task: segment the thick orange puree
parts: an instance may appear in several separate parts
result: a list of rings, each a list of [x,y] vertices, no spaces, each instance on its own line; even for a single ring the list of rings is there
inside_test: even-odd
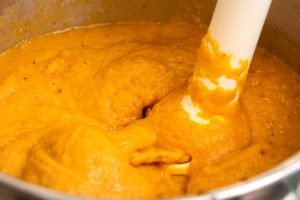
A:
[[[245,77],[233,70],[222,72],[223,68],[212,72],[201,67],[205,61],[206,56],[196,59],[198,46],[206,28],[178,22],[172,22],[164,24],[150,24],[144,23],[121,25],[111,25],[71,30],[31,39],[3,53],[0,58],[0,171],[30,182],[58,190],[82,196],[131,199],[150,199],[188,194],[196,194],[244,180],[273,167],[296,152],[300,149],[300,78],[287,66],[264,50],[258,49],[253,60],[241,98],[240,104],[229,104],[240,90]],[[209,77],[212,82],[217,84],[219,80],[213,78],[223,74],[238,81],[235,89],[230,84],[224,88],[211,93],[194,79]],[[197,119],[199,112],[192,116],[186,111],[184,105],[194,108],[191,102],[196,102],[203,110],[203,119]],[[234,106],[241,107],[233,112],[226,112]],[[186,166],[181,169],[172,168],[174,164]],[[219,62],[230,62],[221,56]],[[223,97],[216,100],[215,96]],[[195,62],[196,70],[193,76]]]

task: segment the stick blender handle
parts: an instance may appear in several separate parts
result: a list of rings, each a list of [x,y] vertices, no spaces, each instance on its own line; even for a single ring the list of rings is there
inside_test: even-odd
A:
[[[227,54],[232,54],[238,59],[251,60],[254,52],[266,18],[268,12],[271,4],[272,0],[218,0],[214,13],[213,17],[210,24],[209,29],[212,36],[218,43],[222,51],[223,51]]]
[[[202,40],[199,50],[193,77],[189,85],[189,92],[191,101],[188,96],[182,105],[194,105],[184,107],[186,111],[190,113],[190,116],[196,116],[197,113],[205,113],[206,110],[211,115],[230,115],[238,112],[239,108],[239,98],[248,73],[249,67],[251,61],[268,12],[271,4],[272,0],[218,0],[207,34]],[[209,123],[209,119],[197,119],[202,123]],[[195,115],[192,111],[196,107],[194,104],[198,105],[198,111]],[[190,118],[195,121],[195,117]]]

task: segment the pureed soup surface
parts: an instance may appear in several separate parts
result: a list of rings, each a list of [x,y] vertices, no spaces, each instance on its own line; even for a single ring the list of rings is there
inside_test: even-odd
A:
[[[295,153],[300,149],[300,78],[287,66],[264,50],[257,50],[249,72],[247,82],[241,97],[241,107],[238,116],[230,119],[215,117],[209,125],[193,122],[181,105],[187,90],[188,81],[192,77],[198,46],[207,28],[187,24],[182,22],[171,22],[164,24],[151,24],[147,23],[111,25],[79,29],[33,38],[3,53],[0,58],[0,171],[27,181],[58,190],[82,196],[132,199],[170,197],[186,194],[200,194],[213,189],[245,180],[273,167]],[[175,169],[172,164],[191,162],[189,169]]]

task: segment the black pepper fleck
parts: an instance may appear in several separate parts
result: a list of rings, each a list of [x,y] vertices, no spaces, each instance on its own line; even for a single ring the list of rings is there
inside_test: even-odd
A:
[[[261,150],[260,153],[261,155],[265,155],[267,153],[263,150]]]

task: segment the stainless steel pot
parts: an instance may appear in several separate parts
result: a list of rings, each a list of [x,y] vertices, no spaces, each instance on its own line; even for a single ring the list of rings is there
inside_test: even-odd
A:
[[[98,23],[106,23],[126,21],[146,21],[159,22],[168,20],[174,17],[181,17],[193,23],[208,23],[210,19],[215,4],[214,0],[98,0],[0,0],[0,52],[22,40],[38,35],[74,26],[88,25]],[[184,199],[217,200],[233,199],[250,200],[293,200],[300,199],[300,153],[299,153],[275,168],[250,180],[243,182],[224,188],[216,190],[204,195],[187,197]],[[263,46],[286,62],[300,75],[300,0],[273,0],[273,4],[259,44]],[[64,199],[62,200],[85,199],[72,196],[45,188],[27,183],[4,174],[0,173],[0,199],[7,200],[44,199]]]

